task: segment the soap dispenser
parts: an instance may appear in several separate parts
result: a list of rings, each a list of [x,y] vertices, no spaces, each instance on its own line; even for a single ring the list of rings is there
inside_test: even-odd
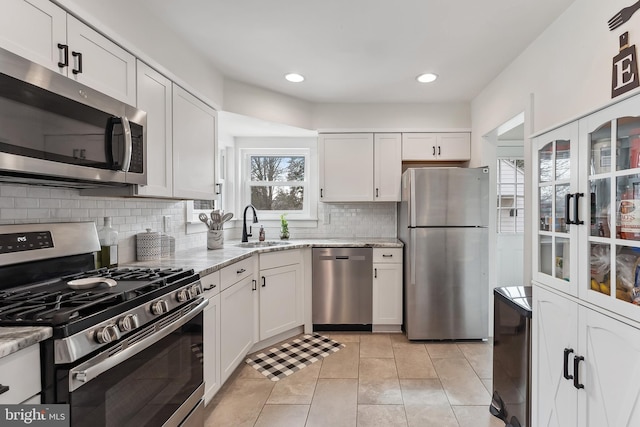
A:
[[[262,225],[261,225],[259,233],[259,241],[264,241],[265,239],[265,231]]]

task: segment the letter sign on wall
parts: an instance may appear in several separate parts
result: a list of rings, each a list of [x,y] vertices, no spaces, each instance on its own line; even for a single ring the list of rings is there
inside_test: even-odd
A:
[[[612,99],[635,88],[640,86],[640,82],[638,76],[638,68],[636,50],[636,45],[629,46],[628,31],[620,36],[620,52],[613,58],[612,79]]]

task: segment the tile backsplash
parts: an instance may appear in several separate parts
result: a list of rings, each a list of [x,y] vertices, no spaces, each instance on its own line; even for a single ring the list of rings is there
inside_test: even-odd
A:
[[[176,250],[186,249],[199,246],[206,247],[206,233],[186,234],[185,201],[136,198],[119,198],[80,196],[78,189],[0,183],[0,224],[94,221],[98,229],[102,227],[104,216],[111,217],[113,226],[119,233],[119,262],[127,262],[135,260],[135,235],[149,228],[162,232],[164,217],[169,216],[170,225],[166,231],[176,238]],[[375,237],[392,238],[396,237],[396,203],[350,203],[334,204],[318,203],[318,227],[296,227],[295,222],[290,223],[291,238],[336,238]],[[225,229],[225,239],[240,239],[240,225],[236,223],[236,228]],[[274,238],[280,233],[278,228],[266,228],[268,239]]]

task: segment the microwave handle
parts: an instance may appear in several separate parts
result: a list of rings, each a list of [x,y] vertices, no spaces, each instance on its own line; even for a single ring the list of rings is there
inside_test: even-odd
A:
[[[132,138],[130,125],[129,121],[126,116],[122,116],[121,119],[122,126],[125,139],[125,148],[121,170],[125,172],[129,172],[132,156]]]

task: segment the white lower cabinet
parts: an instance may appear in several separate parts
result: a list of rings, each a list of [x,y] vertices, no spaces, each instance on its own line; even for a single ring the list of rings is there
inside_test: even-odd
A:
[[[395,249],[373,248],[373,325],[374,331],[399,331],[403,320],[402,301],[403,303],[403,279],[402,256],[402,249]]]
[[[204,310],[203,330],[204,340],[204,359],[203,363],[205,390],[204,400],[206,405],[221,387],[221,375],[220,352],[221,338],[220,295],[220,273],[217,271],[200,279],[204,290],[204,295],[208,300],[208,304]]]
[[[640,329],[615,319],[586,306],[578,304],[577,300],[554,293],[537,285],[534,289],[533,364],[533,409],[532,420],[534,426],[628,427],[640,425],[640,414],[637,403],[640,393],[640,370],[637,362],[640,358]]]
[[[304,323],[304,286],[302,277],[301,250],[289,250],[276,252],[260,254],[259,301],[259,337],[261,341],[291,329]]]
[[[41,381],[40,356],[40,348],[39,344],[35,344],[4,357],[0,359],[0,384],[8,388],[0,394],[0,404],[40,403]]]

